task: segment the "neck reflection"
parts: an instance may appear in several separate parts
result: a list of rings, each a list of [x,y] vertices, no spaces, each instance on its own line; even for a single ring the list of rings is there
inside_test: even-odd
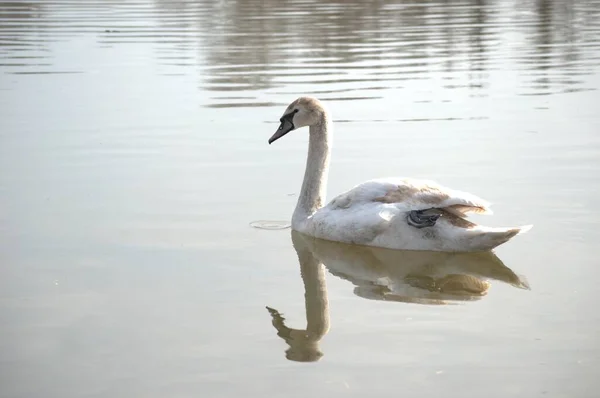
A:
[[[305,290],[305,303],[307,324],[305,329],[293,329],[286,326],[284,317],[275,309],[267,307],[272,318],[272,322],[277,331],[277,335],[283,339],[290,346],[286,351],[286,358],[293,361],[304,362],[313,362],[319,360],[323,355],[319,347],[319,342],[329,330],[329,310],[324,266],[305,243],[303,237],[293,231],[292,236],[293,245],[297,253],[300,266],[301,275]]]

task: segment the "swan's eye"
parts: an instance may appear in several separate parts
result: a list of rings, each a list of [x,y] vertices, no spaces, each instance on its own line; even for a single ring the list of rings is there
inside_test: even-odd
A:
[[[294,109],[293,112],[294,114],[299,112],[299,110],[298,109]]]

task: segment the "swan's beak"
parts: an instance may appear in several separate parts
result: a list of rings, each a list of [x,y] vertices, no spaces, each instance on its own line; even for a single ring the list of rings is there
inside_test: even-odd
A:
[[[294,129],[295,127],[292,121],[290,120],[291,118],[284,117],[281,119],[281,123],[279,127],[276,132],[272,135],[268,142],[270,144],[272,143]]]

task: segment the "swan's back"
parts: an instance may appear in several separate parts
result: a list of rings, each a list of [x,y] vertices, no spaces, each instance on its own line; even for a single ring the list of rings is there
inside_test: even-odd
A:
[[[491,228],[478,225],[466,219],[469,212],[491,214],[488,202],[472,194],[447,188],[430,181],[404,178],[385,178],[367,181],[336,197],[326,206],[314,213],[304,225],[296,225],[294,229],[316,237],[336,241],[395,249],[450,251],[468,251],[489,250],[505,242],[521,232],[521,228]],[[433,226],[418,228],[409,224],[407,220],[411,212],[427,210],[439,217]]]

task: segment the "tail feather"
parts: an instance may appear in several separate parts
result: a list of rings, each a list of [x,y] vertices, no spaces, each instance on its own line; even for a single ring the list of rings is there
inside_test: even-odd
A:
[[[508,241],[515,236],[529,231],[532,227],[532,225],[510,228],[495,228],[479,226],[469,230],[469,243],[473,250],[490,250]]]

